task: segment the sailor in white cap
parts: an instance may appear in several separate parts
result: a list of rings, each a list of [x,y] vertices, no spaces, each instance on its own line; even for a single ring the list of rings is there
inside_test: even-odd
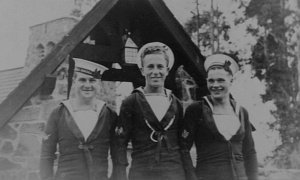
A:
[[[196,173],[199,179],[203,179],[212,180],[212,179],[225,180],[229,179],[236,180],[248,179],[249,180],[258,180],[258,173],[257,158],[252,133],[255,129],[250,122],[247,110],[238,104],[234,99],[230,98],[230,88],[233,80],[233,76],[238,70],[238,64],[230,57],[223,54],[215,54],[208,57],[204,64],[207,75],[207,85],[210,95],[204,97],[200,100],[193,103],[188,107],[185,113],[184,122],[181,132],[182,132],[183,146],[189,151],[194,142],[196,145],[197,158],[196,169]],[[209,169],[209,171],[203,171],[203,169]]]
[[[204,64],[205,70],[208,71],[210,67],[219,66],[224,67],[229,71],[231,75],[233,75],[237,72],[239,68],[238,65],[235,60],[233,60],[230,56],[223,54],[213,54],[215,55],[208,56],[205,61]],[[230,69],[227,69],[228,68]]]
[[[174,55],[171,49],[166,45],[160,42],[154,42],[146,44],[138,51],[137,57],[137,61],[136,62],[140,70],[141,69],[143,68],[143,59],[146,55],[155,51],[157,51],[157,53],[163,53],[164,56],[167,62],[167,65],[166,65],[169,70],[173,67],[174,61]]]
[[[178,140],[178,128],[182,122],[183,114],[183,109],[181,103],[172,93],[172,92],[164,87],[165,79],[174,63],[174,56],[172,51],[167,45],[160,42],[153,42],[144,45],[139,51],[137,55],[137,64],[140,69],[142,74],[145,78],[145,87],[140,87],[134,90],[131,95],[124,100],[121,106],[118,124],[116,130],[116,134],[118,138],[119,152],[118,161],[119,171],[118,180],[126,180],[126,167],[128,163],[126,155],[126,150],[129,139],[131,140],[133,149],[132,158],[132,164],[129,173],[129,179],[158,180],[172,179],[181,180],[185,180],[185,174],[184,167],[179,149],[180,143]]]
[[[109,149],[113,155],[114,148],[112,142],[117,115],[113,110],[109,108],[105,102],[96,98],[101,89],[100,84],[101,76],[107,68],[99,64],[82,59],[74,58],[75,66],[72,87],[76,96],[60,103],[59,107],[54,109],[50,116],[45,129],[45,133],[42,144],[40,167],[40,171],[41,179],[65,179],[80,180],[85,179],[89,180],[102,179],[108,179],[108,155]],[[58,167],[57,171],[54,175],[53,166],[56,151],[59,151]]]

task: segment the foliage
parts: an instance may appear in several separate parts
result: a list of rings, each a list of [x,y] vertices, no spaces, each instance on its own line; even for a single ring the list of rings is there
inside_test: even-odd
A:
[[[190,36],[195,36],[194,42],[195,41],[197,45],[198,43],[200,50],[201,48],[203,55],[204,53],[205,55],[207,50],[209,52],[206,53],[210,54],[214,53],[215,51],[219,51],[220,45],[218,42],[220,38],[227,40],[229,39],[228,34],[228,30],[230,27],[228,23],[229,22],[224,21],[223,13],[217,8],[214,9],[206,10],[205,10],[200,14],[199,15],[194,13],[194,16],[189,20],[185,23],[185,28],[186,32],[188,32]],[[213,42],[217,42],[216,44]]]
[[[205,56],[215,53],[225,52],[229,54],[233,54],[237,56],[240,61],[243,60],[249,59],[250,55],[251,47],[255,44],[256,40],[250,32],[246,31],[247,27],[253,22],[247,20],[244,14],[245,12],[245,6],[248,4],[249,0],[217,0],[207,1],[199,0],[201,5],[195,7],[199,9],[199,17],[197,13],[193,13],[193,17],[186,22],[184,26],[186,30],[191,37],[195,44],[198,44],[202,54]],[[213,6],[211,6],[210,2],[214,2]]]
[[[300,166],[292,163],[291,152],[295,152],[300,153],[298,146],[300,143],[300,103],[297,99],[297,94],[299,93],[298,74],[297,66],[298,62],[294,52],[295,45],[290,42],[290,36],[294,31],[295,24],[290,24],[285,21],[287,18],[293,16],[294,12],[289,9],[288,2],[287,0],[252,0],[246,10],[246,15],[249,17],[256,17],[260,26],[263,27],[263,32],[260,34],[258,29],[247,29],[252,33],[258,37],[258,41],[253,50],[252,58],[252,65],[258,78],[266,82],[266,94],[262,97],[264,101],[273,101],[277,108],[277,110],[272,112],[278,121],[270,123],[270,127],[279,131],[283,143],[274,151],[274,163],[280,168],[299,168]]]

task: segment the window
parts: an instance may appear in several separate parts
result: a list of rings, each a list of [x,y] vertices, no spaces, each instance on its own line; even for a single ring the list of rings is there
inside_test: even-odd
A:
[[[55,44],[54,42],[50,41],[47,45],[47,54],[49,54],[52,50],[54,48]]]
[[[44,50],[45,52],[44,47],[42,44],[39,44],[37,47],[36,51],[37,53],[37,57],[41,59],[44,57]]]

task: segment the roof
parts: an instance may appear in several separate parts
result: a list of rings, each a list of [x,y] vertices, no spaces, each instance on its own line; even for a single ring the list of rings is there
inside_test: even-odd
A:
[[[23,67],[19,67],[17,68],[4,70],[0,71],[0,104],[8,95],[8,94],[12,92],[18,85],[24,77],[23,71]]]
[[[68,55],[79,58],[90,60],[104,65],[110,68],[103,75],[103,80],[106,74],[110,81],[121,81],[117,78],[128,76],[133,79],[142,79],[138,67],[127,66],[123,63],[121,58],[124,48],[124,31],[128,30],[132,32],[130,38],[140,47],[147,42],[159,41],[166,44],[173,50],[175,57],[175,68],[183,65],[185,70],[194,78],[197,83],[198,87],[205,87],[205,82],[204,58],[197,47],[171,12],[167,7],[163,0],[101,0],[76,25],[53,49],[30,73],[4,100],[0,105],[0,128],[2,128],[22,107],[38,89],[43,84],[45,76],[54,73],[55,71]],[[166,79],[166,88],[169,83],[175,84],[175,71],[169,72],[170,81]],[[90,35],[96,43],[95,45],[81,43]],[[122,69],[116,70],[111,68],[113,63],[118,63],[122,65]]]
[[[70,16],[71,17],[66,16],[64,17],[62,17],[47,21],[40,23],[34,25],[29,27],[31,29],[38,26],[45,24],[48,24],[56,21],[65,20],[72,20],[78,22],[76,21],[80,21],[80,19],[76,17]]]

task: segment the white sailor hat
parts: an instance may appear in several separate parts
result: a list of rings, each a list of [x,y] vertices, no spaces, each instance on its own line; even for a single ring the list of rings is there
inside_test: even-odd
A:
[[[214,54],[207,57],[204,63],[204,67],[207,72],[210,67],[219,65],[220,66],[224,66],[226,64],[228,65],[233,75],[238,71],[239,67],[235,60],[234,60],[230,57],[226,55],[222,54]]]
[[[73,58],[75,63],[75,67],[74,71],[77,72],[83,73],[94,77],[97,79],[101,79],[101,77],[104,71],[108,69],[104,66],[93,62],[78,58]]]
[[[147,52],[145,51],[150,50],[157,50],[161,49],[161,50],[165,51],[168,57],[168,61],[169,61],[167,66],[170,70],[171,69],[174,63],[174,55],[172,51],[167,45],[160,42],[150,42],[152,43],[148,43],[141,47],[137,54],[137,57],[136,62],[140,70],[142,67],[142,56],[144,57]]]

